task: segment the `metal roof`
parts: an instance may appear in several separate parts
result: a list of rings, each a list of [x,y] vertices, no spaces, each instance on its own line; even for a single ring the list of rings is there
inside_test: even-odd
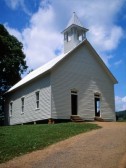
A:
[[[63,58],[64,58],[66,54],[64,55],[62,55],[58,56],[52,60],[42,66],[31,72],[17,83],[6,92],[9,92],[16,89],[17,88],[28,82],[42,74],[49,70],[58,62]]]
[[[83,26],[80,21],[78,17],[74,11],[71,19],[70,19],[67,26],[66,25],[66,30],[69,26],[73,25],[77,25],[81,27],[83,27]]]
[[[83,43],[86,43],[95,54],[96,55],[96,59],[98,59],[100,63],[108,75],[112,80],[114,83],[118,83],[118,81],[116,79],[107,67],[100,57],[97,53],[93,48],[89,42],[86,39],[80,43],[73,49],[67,53],[65,54],[61,54],[63,55],[58,56],[42,66],[33,71],[26,76],[17,83],[6,92],[7,93],[12,91],[16,89],[30,81],[41,75],[50,70],[58,63],[66,57],[77,48]]]
[[[84,30],[86,32],[89,30],[83,26],[80,21],[78,17],[74,11],[71,19],[70,19],[67,26],[66,27],[61,33],[63,33],[71,29],[71,28],[76,26],[77,27],[79,28],[77,29]]]
[[[80,44],[70,51],[66,53],[59,56],[58,56],[42,66],[31,72],[17,83],[9,89],[6,93],[10,92],[14,90],[28,82],[37,77],[40,75],[44,74],[46,72],[51,69],[59,62],[71,52],[83,42],[83,40]]]

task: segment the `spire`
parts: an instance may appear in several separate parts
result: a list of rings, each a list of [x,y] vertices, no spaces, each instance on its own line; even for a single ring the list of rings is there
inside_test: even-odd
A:
[[[66,30],[69,26],[74,25],[76,25],[82,27],[83,27],[83,26],[80,21],[78,17],[74,11],[71,19],[70,19],[66,28]]]
[[[64,34],[64,53],[68,52],[72,49],[76,47],[79,43],[86,39],[86,31],[87,33],[88,29],[84,28],[80,21],[75,12],[74,11],[72,17],[68,23],[67,27],[65,29],[62,33]]]

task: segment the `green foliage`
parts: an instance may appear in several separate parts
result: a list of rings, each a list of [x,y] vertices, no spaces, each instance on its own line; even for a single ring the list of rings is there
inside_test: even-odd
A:
[[[25,59],[25,55],[22,50],[23,48],[23,47],[22,43],[17,40],[16,37],[13,36],[8,33],[8,32],[2,24],[0,24],[0,100],[3,101],[3,99],[2,95],[13,85],[18,82],[21,78],[21,74],[25,71],[26,71],[27,67]],[[1,102],[0,104],[1,106]]]
[[[94,129],[101,128],[95,124],[83,123],[85,124],[73,123],[63,123],[61,124],[53,124],[33,125],[13,126],[5,127],[1,127],[0,130],[0,163],[4,162],[11,159],[15,157],[38,149],[42,149],[52,144],[65,139],[71,137],[80,133],[86,132]]]
[[[4,27],[3,25],[0,25],[0,83],[4,87],[5,83],[6,84],[8,88],[9,87],[13,85],[18,81],[21,79],[21,75],[27,68],[25,59],[25,55],[22,50],[23,48],[23,47],[22,43],[17,40],[15,36],[10,35]],[[6,86],[5,87],[6,89]]]
[[[117,120],[121,120],[119,119],[123,120],[126,120],[126,110],[124,110],[122,111],[116,112],[116,116]]]

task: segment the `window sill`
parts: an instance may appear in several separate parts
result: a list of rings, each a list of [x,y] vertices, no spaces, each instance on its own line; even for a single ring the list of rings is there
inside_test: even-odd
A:
[[[12,115],[8,116],[11,118],[12,118]]]
[[[25,114],[23,113],[25,112],[21,112],[21,115]]]

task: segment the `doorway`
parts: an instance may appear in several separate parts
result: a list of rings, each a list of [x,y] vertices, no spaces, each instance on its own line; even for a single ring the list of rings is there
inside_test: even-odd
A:
[[[77,91],[71,91],[71,111],[72,115],[77,115],[78,103],[78,98]]]
[[[96,97],[96,94],[94,99],[95,103],[95,115],[96,117],[100,117],[100,96],[98,94]]]

